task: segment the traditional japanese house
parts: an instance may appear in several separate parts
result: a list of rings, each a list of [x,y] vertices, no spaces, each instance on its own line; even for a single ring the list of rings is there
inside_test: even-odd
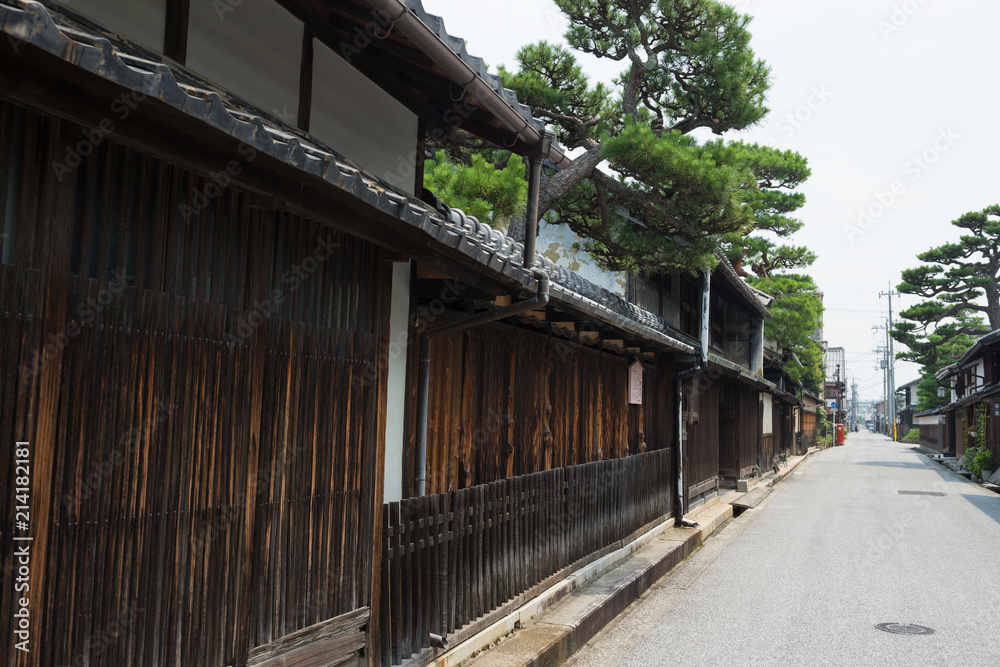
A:
[[[938,411],[944,416],[943,434],[941,438],[943,453],[953,453],[960,460],[970,445],[984,446],[991,450],[995,464],[1000,465],[1000,329],[983,336],[963,354],[957,362],[944,368],[936,374],[936,379],[950,393],[951,403]]]
[[[811,447],[816,446],[818,436],[823,434],[818,433],[818,410],[823,407],[823,401],[817,396],[806,390],[802,392],[802,449],[807,450]]]
[[[896,387],[897,406],[902,406],[897,408],[897,431],[899,439],[903,438],[916,426],[915,419],[915,408],[917,401],[916,390],[920,380],[915,380]]]
[[[925,452],[933,456],[952,458],[955,456],[954,448],[954,441],[947,438],[948,421],[946,408],[937,408],[931,410],[919,412],[914,415],[914,426],[919,429],[919,447]],[[947,448],[951,445],[952,449]]]
[[[801,435],[804,419],[802,414],[803,402],[797,395],[802,391],[802,387],[791,382],[785,370],[786,364],[798,364],[798,360],[787,354],[776,350],[776,346],[769,340],[764,349],[764,377],[775,386],[769,396],[764,398],[765,415],[770,410],[770,417],[766,418],[763,430],[765,443],[762,449],[762,466],[766,464],[766,469],[773,469],[778,462],[786,460],[789,455],[803,453],[803,439]]]

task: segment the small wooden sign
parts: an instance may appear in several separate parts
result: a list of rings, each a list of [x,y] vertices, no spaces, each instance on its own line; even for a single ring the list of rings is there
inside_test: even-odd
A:
[[[641,362],[637,360],[629,367],[629,396],[628,403],[631,405],[642,405],[643,381],[643,366]]]

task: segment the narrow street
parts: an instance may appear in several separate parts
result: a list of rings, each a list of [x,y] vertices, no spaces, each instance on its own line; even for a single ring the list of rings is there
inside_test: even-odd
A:
[[[1000,665],[1000,643],[995,630],[1000,626],[1000,496],[965,481],[907,446],[870,433],[851,434],[846,445],[817,453],[780,484],[762,504],[730,522],[698,552],[652,589],[569,661],[579,667],[614,665]],[[917,624],[933,629],[933,635],[895,635],[875,629],[878,623]]]

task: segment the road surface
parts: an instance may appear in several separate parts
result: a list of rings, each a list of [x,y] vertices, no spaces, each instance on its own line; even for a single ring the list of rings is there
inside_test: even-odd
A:
[[[730,522],[687,562],[653,588],[569,661],[578,667],[605,667],[609,665],[908,665],[966,665],[1000,667],[1000,496],[966,481],[904,445],[875,434],[851,434],[846,445],[819,452],[799,466],[762,504]],[[935,631],[927,635],[894,635],[875,628],[880,623],[922,625]]]

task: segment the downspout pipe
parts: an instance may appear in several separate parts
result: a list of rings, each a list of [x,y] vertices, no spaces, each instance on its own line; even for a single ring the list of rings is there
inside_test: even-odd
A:
[[[699,358],[696,366],[681,372],[675,376],[676,426],[674,462],[676,474],[676,493],[674,505],[675,525],[696,525],[684,518],[686,501],[684,472],[683,441],[682,435],[683,425],[683,385],[684,381],[695,376],[707,369],[709,344],[710,318],[711,271],[706,269],[702,275],[702,283],[701,324]]]
[[[531,269],[534,265],[539,213],[539,197],[542,161],[549,151],[554,139],[554,134],[547,129],[542,135],[537,152],[528,158],[528,192],[527,199],[525,237],[523,247],[524,256],[522,264],[524,269]]]
[[[421,333],[419,348],[419,366],[418,379],[416,451],[414,486],[414,496],[426,496],[427,434],[429,406],[430,366],[431,341],[433,338],[458,332],[469,328],[503,319],[515,315],[544,307],[549,301],[550,280],[547,274],[536,269],[531,273],[537,284],[536,295],[524,301],[458,321],[428,328]]]

